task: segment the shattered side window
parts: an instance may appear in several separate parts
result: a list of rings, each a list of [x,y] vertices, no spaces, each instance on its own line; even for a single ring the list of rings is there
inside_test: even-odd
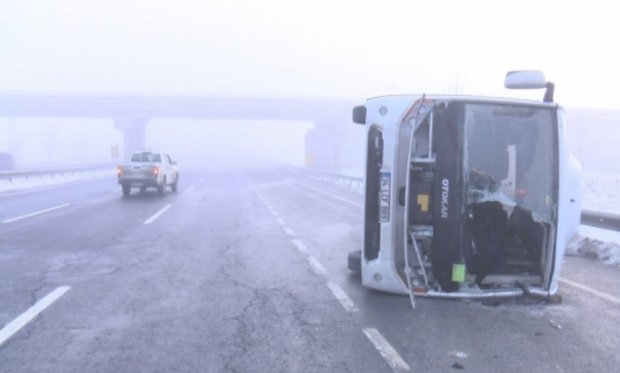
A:
[[[556,148],[554,119],[553,110],[546,108],[489,104],[468,104],[465,108],[464,139],[464,178],[466,185],[466,194],[467,204],[481,203],[487,201],[497,201],[509,209],[517,205],[531,211],[535,220],[551,221],[555,210],[555,170],[554,165]]]

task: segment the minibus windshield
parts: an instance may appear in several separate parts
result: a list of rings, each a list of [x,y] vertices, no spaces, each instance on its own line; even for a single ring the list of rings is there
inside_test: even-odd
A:
[[[555,128],[553,111],[548,108],[508,105],[486,104],[465,104],[463,113],[464,123],[462,127],[464,131],[464,164],[463,168],[466,194],[465,198],[468,205],[489,201],[497,201],[508,207],[518,206],[530,211],[534,220],[550,222],[553,218],[556,204],[556,183],[557,173],[554,167],[556,156]]]

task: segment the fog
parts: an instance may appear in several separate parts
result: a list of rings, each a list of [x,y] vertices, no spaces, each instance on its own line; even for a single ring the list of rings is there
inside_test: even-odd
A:
[[[304,166],[304,139],[307,130],[313,127],[313,123],[305,122],[210,120],[164,119],[154,119],[147,124],[146,133],[147,149],[166,151],[182,164],[190,167],[213,166],[226,161],[236,161],[259,160],[277,162],[299,166]],[[122,162],[123,144],[123,133],[115,128],[111,120],[86,118],[72,119],[29,118],[6,120],[0,124],[5,131],[1,138],[0,149],[13,153],[16,163],[23,167],[32,167],[50,165],[67,165],[82,163]]]
[[[544,70],[548,79],[556,83],[556,100],[567,108],[569,123],[569,144],[588,169],[609,172],[620,172],[610,155],[620,132],[620,103],[615,92],[620,85],[618,41],[617,5],[613,2],[591,1],[586,8],[580,3],[524,1],[432,2],[400,1],[248,1],[222,2],[135,0],[95,2],[77,0],[43,1],[5,1],[1,1],[0,93],[113,95],[178,95],[224,97],[328,98],[362,102],[364,98],[378,95],[414,92],[494,95],[540,99],[542,91],[509,92],[502,87],[505,71],[531,68]],[[219,119],[198,119],[150,118],[146,131],[146,148],[168,150],[180,163],[195,166],[225,162],[232,159],[265,159],[297,165],[308,164],[308,155],[304,148],[306,135],[316,124],[306,118],[286,120],[238,120],[226,117]],[[24,117],[0,115],[0,152],[11,153],[19,167],[48,164],[115,162],[123,160],[123,133],[114,127],[113,118]],[[337,140],[341,145],[335,154],[334,167],[340,171],[357,170],[361,137],[359,130],[347,128],[338,135],[323,134],[325,143]],[[340,117],[338,125],[355,126]]]
[[[191,167],[198,167],[203,166],[216,167],[231,162],[247,162],[251,160],[277,162],[299,166],[304,166],[304,139],[306,131],[312,127],[312,123],[302,122],[267,122],[263,121],[203,120],[154,120],[150,126],[147,135],[147,143],[154,149],[164,149],[176,157],[181,164]]]

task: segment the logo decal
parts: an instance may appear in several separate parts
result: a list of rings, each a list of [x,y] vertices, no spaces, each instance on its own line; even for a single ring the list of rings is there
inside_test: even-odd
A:
[[[449,180],[444,178],[442,181],[441,205],[441,218],[447,219],[448,217],[448,206],[449,184]]]

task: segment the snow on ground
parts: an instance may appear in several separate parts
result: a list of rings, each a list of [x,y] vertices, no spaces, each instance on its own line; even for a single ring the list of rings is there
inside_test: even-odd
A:
[[[21,191],[23,190],[53,186],[63,184],[99,178],[112,177],[115,175],[115,171],[114,167],[109,169],[102,169],[64,174],[66,175],[57,175],[31,176],[27,178],[23,177],[15,178],[11,181],[4,179],[0,179],[0,193],[5,192]]]
[[[582,225],[579,227],[579,234],[567,245],[566,252],[567,255],[580,255],[597,259],[611,265],[620,266],[620,232]],[[582,209],[605,212],[615,214],[620,214],[620,174],[600,173],[585,171],[582,174],[581,192],[582,190]]]
[[[587,171],[583,171],[581,187],[582,193],[582,208],[589,210],[606,212],[614,214],[620,214],[620,174],[612,173],[599,173]]]
[[[597,259],[607,264],[618,266],[620,267],[620,232],[606,230],[593,227],[581,226],[579,234],[566,246],[566,255],[575,255],[588,257],[593,259]]]

